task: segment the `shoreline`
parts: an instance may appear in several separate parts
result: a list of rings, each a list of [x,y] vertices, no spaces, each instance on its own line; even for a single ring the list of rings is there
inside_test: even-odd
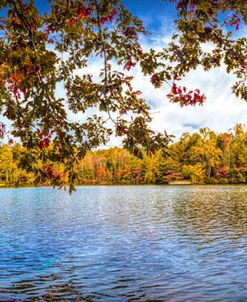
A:
[[[147,186],[145,187],[151,186],[155,186],[174,187],[178,186],[187,187],[191,187],[196,186],[201,187],[206,186],[210,187],[217,186],[247,186],[247,183],[230,183],[206,184],[180,184],[151,184],[125,184],[117,183],[115,184],[76,184],[75,187],[90,187],[97,186],[108,187],[127,186]],[[41,188],[43,187],[58,188],[51,185],[37,185],[39,186],[31,185],[22,185],[18,186],[4,185],[0,185],[0,190],[2,189],[6,189],[35,188]],[[68,188],[68,185],[64,186]]]

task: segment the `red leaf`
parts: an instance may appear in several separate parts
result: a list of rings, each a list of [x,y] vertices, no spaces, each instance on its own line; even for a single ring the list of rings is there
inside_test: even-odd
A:
[[[107,18],[105,17],[100,17],[100,24],[103,25],[104,25],[107,20]]]
[[[109,16],[108,17],[108,21],[112,22],[114,18],[117,13],[118,12],[114,9],[112,9]]]
[[[154,84],[159,80],[159,78],[157,74],[153,74],[150,79],[151,83]]]
[[[8,141],[8,144],[11,145],[14,143],[13,139],[10,138]]]
[[[134,93],[137,95],[141,95],[143,93],[139,90]]]
[[[78,18],[84,18],[86,16],[86,12],[87,11],[83,10],[79,12],[81,13],[78,14]]]
[[[74,20],[76,19],[72,18],[68,20],[67,19],[67,24],[70,25],[71,25],[76,21]]]
[[[17,80],[18,78],[18,74],[16,73],[15,72],[12,76],[13,81],[14,80]]]

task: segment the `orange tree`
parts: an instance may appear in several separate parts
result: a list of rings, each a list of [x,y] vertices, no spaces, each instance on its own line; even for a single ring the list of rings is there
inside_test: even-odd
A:
[[[152,49],[144,53],[139,39],[142,34],[147,34],[141,20],[133,16],[120,0],[49,0],[49,9],[42,15],[33,0],[0,0],[1,13],[0,26],[0,106],[1,114],[11,122],[9,136],[19,138],[24,146],[31,150],[27,158],[23,154],[23,162],[28,169],[54,180],[54,184],[61,184],[63,181],[58,174],[53,172],[52,165],[37,168],[34,163],[38,161],[47,162],[62,162],[65,166],[65,171],[72,189],[76,180],[75,163],[85,155],[87,151],[106,143],[112,133],[123,138],[123,145],[136,155],[140,155],[140,148],[144,148],[149,153],[168,144],[170,137],[165,133],[156,133],[147,126],[150,121],[149,107],[141,96],[141,91],[136,91],[132,86],[132,79],[127,72],[139,64],[144,75],[149,75],[151,83],[158,89],[166,82],[172,88],[168,96],[170,102],[179,103],[183,106],[202,104],[206,97],[197,89],[193,91],[178,85],[177,81],[189,71],[200,65],[206,70],[224,63],[228,72],[234,72],[238,80],[233,88],[234,94],[246,100],[246,39],[242,37],[233,40],[231,29],[237,30],[246,24],[246,2],[242,0],[185,0],[173,1],[178,13],[176,22],[177,32],[170,44],[159,53]],[[98,75],[87,73],[88,68],[93,60],[98,60],[103,65]],[[201,46],[209,41],[215,45],[212,53],[204,53]],[[85,118],[78,122],[70,121],[70,113],[83,114]],[[6,127],[0,120],[0,138],[7,134]],[[58,85],[64,88],[64,97],[58,97],[56,91]]]

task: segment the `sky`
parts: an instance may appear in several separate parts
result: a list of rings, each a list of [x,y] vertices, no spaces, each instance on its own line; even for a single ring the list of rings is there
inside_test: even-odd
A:
[[[150,82],[150,77],[143,77],[138,66],[129,72],[134,76],[134,88],[143,92],[142,97],[144,97],[151,106],[153,119],[151,125],[153,129],[159,131],[166,130],[169,134],[173,134],[178,138],[182,133],[195,131],[203,127],[207,127],[217,132],[229,131],[236,123],[242,123],[247,124],[247,103],[235,96],[231,91],[231,87],[235,80],[234,75],[226,73],[224,66],[206,72],[199,68],[196,70],[189,72],[186,76],[179,84],[184,85],[189,89],[199,88],[207,97],[206,101],[202,107],[185,107],[181,108],[178,104],[170,104],[166,96],[170,90],[169,86],[165,85],[159,89],[154,89]],[[135,15],[143,20],[145,28],[149,31],[150,35],[146,37],[141,38],[144,49],[154,48],[159,49],[166,46],[171,40],[171,35],[176,32],[173,23],[176,14],[175,5],[166,1],[156,0],[124,0],[126,7]],[[35,0],[41,12],[47,10],[47,1],[43,0]],[[100,67],[100,62],[95,62],[89,68],[90,72],[97,74],[97,71]],[[241,36],[246,36],[247,32],[246,27],[240,29],[237,33]],[[113,138],[108,146],[120,145],[119,141]],[[63,88],[59,87],[57,92],[59,96],[64,96]],[[70,117],[79,120],[82,116]],[[206,45],[209,52],[211,48],[211,45]]]
[[[151,124],[152,128],[157,131],[166,130],[169,134],[173,134],[178,138],[185,132],[192,132],[204,127],[207,127],[217,132],[223,132],[228,131],[237,123],[242,123],[247,124],[247,103],[235,96],[231,91],[231,87],[235,79],[234,75],[226,73],[224,66],[206,72],[200,68],[194,71],[189,72],[185,78],[178,83],[192,89],[199,88],[207,97],[206,101],[203,106],[181,108],[178,104],[173,104],[169,102],[166,96],[170,89],[166,84],[160,89],[155,89],[150,82],[150,77],[143,77],[138,66],[131,70],[130,74],[134,75],[134,87],[143,92],[143,96],[151,106],[153,120]],[[142,39],[142,44],[145,49],[153,48],[158,49],[164,47],[171,41],[171,37],[175,30],[173,21],[176,16],[175,8],[173,4],[158,0],[124,0],[126,6],[133,14],[142,19],[146,28],[151,34],[147,37]],[[120,141],[113,137],[109,143],[109,146],[119,145]],[[100,66],[95,63],[90,70],[93,74]],[[241,28],[238,34],[246,36],[246,28]],[[208,52],[211,48],[211,45],[206,45]]]
[[[227,131],[233,127],[236,123],[247,123],[247,103],[235,96],[231,91],[231,87],[235,79],[234,75],[226,73],[224,65],[222,67],[205,72],[200,68],[189,73],[180,83],[191,89],[198,88],[206,95],[207,99],[203,106],[182,108],[178,105],[169,103],[166,95],[169,90],[169,86],[164,86],[160,89],[154,89],[150,83],[149,78],[144,78],[138,70],[134,71],[136,87],[142,91],[144,98],[150,102],[154,111],[159,111],[153,115],[152,127],[156,130],[166,129],[170,133],[179,137],[182,133],[195,131],[203,127],[208,127],[213,130],[219,132]],[[167,1],[151,0],[134,1],[125,0],[127,7],[143,20],[145,25],[151,34],[149,39],[144,42],[146,47],[160,48],[166,46],[175,30],[173,23],[176,13],[174,5],[171,3],[167,4]],[[246,37],[247,31],[246,27],[239,30],[238,34]],[[210,52],[210,45],[206,45],[206,46]]]

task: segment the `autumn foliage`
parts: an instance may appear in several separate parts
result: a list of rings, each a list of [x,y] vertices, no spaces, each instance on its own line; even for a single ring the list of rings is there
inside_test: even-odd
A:
[[[166,132],[156,133],[148,126],[151,121],[150,110],[141,92],[133,86],[132,70],[136,68],[150,79],[155,88],[163,90],[164,100],[186,106],[202,105],[206,97],[198,88],[192,91],[190,87],[183,87],[179,82],[189,71],[201,66],[205,71],[224,64],[227,72],[235,74],[237,80],[232,88],[237,97],[247,100],[246,81],[246,39],[242,37],[233,39],[232,32],[241,29],[246,22],[246,2],[242,0],[232,1],[215,0],[205,1],[185,0],[171,1],[178,12],[175,22],[176,31],[171,40],[163,50],[148,49],[144,51],[141,39],[147,32],[142,21],[136,17],[118,0],[87,0],[83,1],[67,0],[55,0],[48,2],[46,12],[42,13],[35,1],[7,0],[0,3],[1,14],[0,21],[0,108],[1,112],[0,123],[0,139],[6,137],[12,145],[16,138],[25,148],[36,150],[33,160],[47,165],[50,161],[65,164],[72,190],[76,176],[76,164],[91,150],[107,142],[113,134],[123,138],[123,147],[139,157],[143,149],[149,154],[165,147],[170,140]],[[97,75],[90,74],[92,59],[100,63],[102,67]],[[205,52],[201,46],[206,43],[212,43],[215,50],[211,53]],[[57,94],[58,87],[63,87],[65,93],[62,97]],[[3,117],[8,120],[9,129],[3,124]],[[77,115],[84,117],[78,120],[69,117]],[[43,152],[52,146],[52,152]]]
[[[218,134],[205,128],[201,129],[197,132],[190,134],[185,132],[182,136],[176,143],[172,143],[167,147],[148,155],[143,151],[143,158],[138,158],[124,149],[118,148],[112,148],[104,150],[90,151],[76,165],[76,173],[77,177],[75,183],[80,185],[85,184],[204,184],[247,183],[247,135],[246,128],[242,125],[236,125],[231,132]],[[8,186],[35,185],[54,185],[61,187],[69,184],[69,175],[66,171],[66,165],[54,162],[50,162],[45,164],[41,161],[33,162],[28,172],[22,168],[23,162],[28,161],[30,162],[34,154],[35,150],[28,150],[17,143],[12,146],[4,145],[0,146],[0,182]],[[52,148],[50,146],[42,152],[51,152]]]

